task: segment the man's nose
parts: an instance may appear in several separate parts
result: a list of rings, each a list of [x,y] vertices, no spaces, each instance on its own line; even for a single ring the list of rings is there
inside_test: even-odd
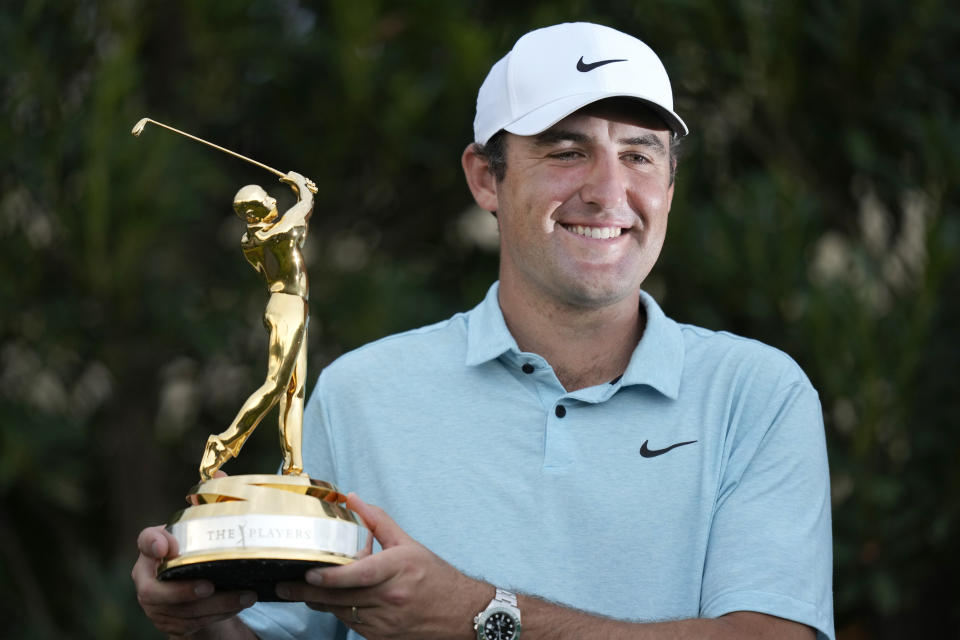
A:
[[[585,203],[597,205],[601,210],[613,210],[619,207],[626,197],[623,168],[616,154],[599,154],[594,156],[592,165],[584,183],[580,190],[580,196]]]

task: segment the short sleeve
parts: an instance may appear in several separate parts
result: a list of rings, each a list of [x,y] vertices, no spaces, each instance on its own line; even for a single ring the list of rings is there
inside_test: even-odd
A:
[[[829,476],[822,414],[819,399],[807,380],[795,382],[771,398],[765,405],[745,409],[738,432],[729,434],[725,461],[708,542],[701,596],[701,615],[709,618],[740,610],[764,613],[803,623],[817,629],[819,640],[833,640],[832,551]]]

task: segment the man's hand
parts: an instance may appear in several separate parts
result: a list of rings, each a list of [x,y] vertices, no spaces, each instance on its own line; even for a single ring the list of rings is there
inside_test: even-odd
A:
[[[464,575],[406,534],[382,509],[368,505],[351,493],[346,505],[359,515],[384,549],[370,556],[363,552],[360,558],[349,565],[307,571],[305,583],[280,583],[276,592],[284,599],[306,602],[313,609],[331,612],[347,625],[370,640],[390,638],[419,640],[473,638],[472,619],[494,596],[494,587]]]
[[[318,190],[314,182],[295,171],[289,171],[286,175],[280,178],[281,182],[292,186],[296,186],[301,192],[305,189],[310,191],[311,193],[316,194]]]
[[[213,583],[201,580],[176,580],[161,582],[156,579],[157,567],[163,559],[175,557],[178,553],[177,542],[162,525],[143,529],[137,540],[140,555],[130,575],[136,586],[139,604],[158,630],[173,635],[188,635],[204,629],[214,632],[212,625],[230,620],[240,611],[252,605],[257,600],[254,592],[227,592],[215,594]],[[230,624],[229,638],[255,637],[235,618]],[[241,634],[245,630],[248,635]]]

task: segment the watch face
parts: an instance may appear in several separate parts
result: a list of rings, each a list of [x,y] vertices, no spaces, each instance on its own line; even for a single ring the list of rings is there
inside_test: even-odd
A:
[[[496,611],[489,616],[486,621],[483,628],[485,637],[489,640],[512,640],[516,635],[516,624],[514,618],[510,615],[502,611]]]

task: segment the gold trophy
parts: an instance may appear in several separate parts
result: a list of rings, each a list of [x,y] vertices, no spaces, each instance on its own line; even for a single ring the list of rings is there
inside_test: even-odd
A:
[[[200,464],[200,481],[186,496],[190,506],[174,515],[166,527],[179,543],[179,555],[159,565],[158,579],[203,578],[213,582],[218,590],[247,589],[257,591],[261,601],[277,600],[273,585],[280,581],[301,579],[309,567],[351,563],[359,550],[360,527],[356,516],[345,507],[345,497],[330,483],[312,479],[303,473],[302,438],[308,311],[308,290],[306,270],[301,252],[313,206],[314,183],[293,170],[286,174],[234,152],[154,120],[143,117],[131,131],[138,137],[149,122],[254,164],[277,175],[297,195],[298,202],[280,216],[276,200],[258,185],[243,186],[234,197],[234,211],[248,225],[240,245],[247,260],[265,279],[270,293],[263,321],[270,334],[268,368],[265,382],[249,396],[225,432],[209,436]],[[279,406],[279,430],[283,460],[282,473],[232,476],[215,475],[226,461],[237,456],[245,440],[273,406]]]

